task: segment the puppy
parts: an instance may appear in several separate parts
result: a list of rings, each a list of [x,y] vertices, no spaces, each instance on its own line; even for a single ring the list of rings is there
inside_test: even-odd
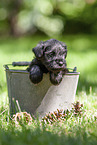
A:
[[[66,67],[66,61],[65,59],[67,55],[67,45],[66,47],[65,43],[62,42],[55,39],[51,39],[49,40],[48,40],[44,42],[39,43],[32,51],[33,51],[37,59],[41,61],[49,71],[56,72],[58,72],[65,69]]]
[[[34,53],[36,57],[32,62],[28,70],[30,73],[30,78],[33,83],[38,83],[42,80],[43,76],[43,73],[49,73],[50,77],[50,79],[51,83],[55,85],[59,85],[62,80],[63,75],[65,74],[66,68],[66,59],[65,61],[67,54],[67,48],[66,44],[62,42],[55,39],[51,39],[43,42],[41,42],[34,48],[32,50]]]

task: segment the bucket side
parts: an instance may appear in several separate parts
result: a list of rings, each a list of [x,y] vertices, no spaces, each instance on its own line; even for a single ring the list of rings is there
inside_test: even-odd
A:
[[[11,72],[8,70],[4,71],[6,72],[6,77],[7,85],[7,89],[9,100],[9,108],[10,114],[11,114],[13,106],[12,105],[12,97],[11,93],[12,95],[11,82]]]
[[[29,73],[21,72],[23,73],[16,72],[12,72],[6,71],[7,73],[7,78],[8,82],[7,80],[8,88],[8,94],[10,102],[10,113],[13,114],[17,112],[15,105],[16,104],[12,101],[14,100],[14,101],[18,100],[20,107],[22,111],[28,111],[26,112],[34,114],[36,110],[39,106],[40,105],[43,98],[47,92],[50,86],[52,85],[49,80],[49,76],[48,75],[44,76],[44,78],[42,82],[37,85],[33,84],[30,80],[29,77]]]
[[[78,82],[79,74],[80,73],[68,73],[65,75],[64,76],[62,82],[57,86],[52,85],[49,79],[49,74],[44,74],[43,79],[40,83],[36,85],[32,83],[31,82],[29,78],[29,73],[26,71],[16,70],[12,70],[6,69],[7,86],[8,90],[9,101],[10,107],[10,111],[11,115],[17,112],[16,109],[13,99],[16,100],[18,100],[20,107],[22,111],[27,111],[28,113],[35,114],[38,112],[40,118],[44,116],[45,114],[50,112],[55,111],[58,109],[70,109],[72,104],[75,100],[75,96]]]
[[[44,97],[42,101],[40,106],[37,108],[36,112],[38,112],[38,113],[40,117],[40,118],[44,116],[47,113],[55,111],[58,109],[64,109],[62,110],[71,109],[72,105],[72,102],[73,104],[75,100],[75,96],[78,82],[79,74],[66,74],[63,78],[63,79],[60,85],[56,86],[51,86]]]

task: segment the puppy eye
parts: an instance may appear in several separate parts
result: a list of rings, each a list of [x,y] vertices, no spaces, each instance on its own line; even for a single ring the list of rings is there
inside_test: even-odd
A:
[[[56,53],[53,51],[48,54],[47,55],[48,58],[50,58],[54,57]]]
[[[60,56],[66,54],[63,52],[59,52],[59,54]]]
[[[51,54],[53,56],[55,56],[56,54],[53,50]]]
[[[47,52],[51,50],[51,46],[48,46],[45,48],[45,52]]]
[[[52,57],[51,56],[50,54],[47,54],[47,57],[48,59]]]

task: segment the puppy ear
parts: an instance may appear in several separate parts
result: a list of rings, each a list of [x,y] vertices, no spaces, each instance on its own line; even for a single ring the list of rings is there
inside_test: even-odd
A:
[[[65,57],[66,59],[67,55],[67,46],[65,46],[65,55],[66,53]]]
[[[41,58],[43,56],[43,52],[44,48],[43,42],[40,42],[36,47],[31,50],[34,52],[34,53],[36,57],[37,58]]]
[[[67,56],[67,47],[68,46],[64,45],[63,46],[65,50],[65,59]]]

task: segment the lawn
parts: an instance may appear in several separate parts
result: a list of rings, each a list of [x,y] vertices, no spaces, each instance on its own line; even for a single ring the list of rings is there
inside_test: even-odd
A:
[[[78,87],[77,91],[76,100],[80,100],[78,101],[83,104],[82,110],[82,114],[80,117],[79,113],[75,116],[73,111],[69,112],[69,113],[65,119],[66,120],[58,120],[55,122],[51,124],[44,123],[38,120],[38,118],[33,120],[31,124],[29,125],[24,123],[24,120],[18,124],[10,118],[8,111],[8,107],[9,107],[8,103],[7,90],[5,72],[3,66],[5,64],[10,64],[14,61],[30,61],[32,60],[34,56],[32,52],[32,48],[35,47],[38,42],[42,40],[45,40],[50,39],[44,36],[37,36],[17,38],[0,38],[0,94],[0,129],[1,127],[0,134],[0,145],[13,145],[17,144],[22,145],[22,144],[26,145],[35,144],[43,145],[47,144],[49,145],[53,144],[60,145],[58,144],[75,145],[80,145],[78,144],[84,145],[97,144],[97,63],[97,36],[79,35],[75,36],[74,35],[70,36],[63,36],[59,38],[55,38],[57,39],[67,43],[68,49],[67,62],[67,67],[69,68],[73,68],[77,65],[77,69],[80,73],[80,75]]]

